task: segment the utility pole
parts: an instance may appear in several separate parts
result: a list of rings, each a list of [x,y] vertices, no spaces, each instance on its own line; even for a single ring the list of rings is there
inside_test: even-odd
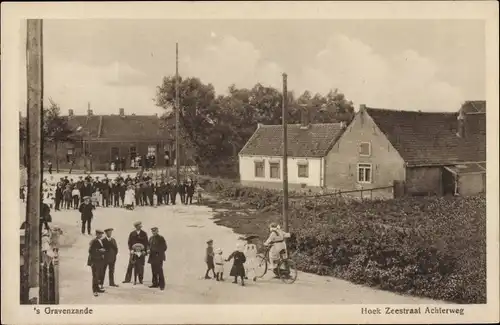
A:
[[[288,148],[287,143],[287,120],[288,110],[287,87],[287,74],[283,73],[283,84],[282,107],[282,113],[283,135],[283,221],[284,229],[287,233],[289,231],[288,208],[288,166],[287,162],[288,158],[287,152]]]
[[[177,184],[181,183],[180,182],[180,155],[179,132],[179,117],[180,113],[179,94],[179,83],[178,60],[178,43],[176,43],[176,64],[175,97],[175,117],[176,127],[175,131],[176,147],[175,153],[176,169],[176,176]]]
[[[39,282],[40,260],[40,225],[42,173],[42,133],[43,111],[43,63],[42,30],[43,28],[41,19],[27,19],[27,26],[26,60],[27,68],[27,144],[27,154],[28,158],[27,171],[27,180],[28,186],[26,214],[26,237],[28,240],[28,272],[29,275],[30,301],[35,297],[38,304],[39,300]]]

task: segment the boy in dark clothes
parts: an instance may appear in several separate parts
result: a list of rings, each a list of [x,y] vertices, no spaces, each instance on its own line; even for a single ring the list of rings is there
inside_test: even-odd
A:
[[[206,252],[205,261],[207,265],[207,270],[205,275],[205,279],[211,279],[209,275],[208,276],[210,269],[215,279],[216,275],[215,272],[214,257],[213,240],[209,240],[208,242],[207,240],[207,245]]]
[[[246,262],[246,258],[243,252],[241,251],[243,250],[242,245],[238,244],[236,251],[235,251],[225,260],[227,261],[231,261],[229,260],[233,259],[233,265],[230,272],[230,276],[234,276],[234,280],[233,283],[237,283],[237,278],[240,277],[241,279],[241,285],[244,286],[245,271],[244,264]]]

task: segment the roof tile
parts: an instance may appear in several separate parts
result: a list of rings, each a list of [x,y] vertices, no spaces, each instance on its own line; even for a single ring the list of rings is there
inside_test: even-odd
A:
[[[343,130],[340,123],[325,123],[321,124],[311,124],[308,129],[302,129],[300,124],[291,124],[287,126],[288,146],[288,156],[293,157],[324,157],[343,132]],[[245,155],[280,156],[283,154],[283,134],[282,136],[283,129],[282,125],[265,125],[259,127],[248,141],[244,148],[239,153]]]

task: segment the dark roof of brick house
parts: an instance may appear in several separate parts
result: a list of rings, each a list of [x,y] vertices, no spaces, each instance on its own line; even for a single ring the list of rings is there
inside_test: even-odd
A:
[[[300,124],[289,124],[287,128],[288,142],[288,156],[293,157],[324,157],[339,138],[343,131],[341,123],[310,124],[308,129],[302,129]],[[257,128],[257,129],[240,152],[241,155],[262,156],[282,156],[283,134],[282,136],[283,129],[282,125],[264,125]]]
[[[409,166],[424,165],[449,165],[460,162],[473,162],[486,161],[486,113],[477,113],[465,114],[465,137],[458,136],[458,113],[451,113],[441,112],[437,113],[427,112],[400,111],[384,109],[365,108],[367,112]]]
[[[484,101],[476,100],[478,101],[465,101],[461,108],[464,112],[465,113],[479,113],[477,112],[485,113],[486,111],[486,101],[482,100]]]
[[[120,140],[129,140],[164,139],[173,139],[173,134],[167,126],[167,124],[172,122],[170,117],[163,119],[155,115],[126,115],[122,116],[118,115],[75,115],[71,116],[67,116],[68,123],[74,130],[81,126],[82,130],[78,132],[85,138],[97,139]]]

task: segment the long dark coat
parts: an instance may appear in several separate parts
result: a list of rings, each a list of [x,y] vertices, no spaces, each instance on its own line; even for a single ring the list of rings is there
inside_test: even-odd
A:
[[[159,235],[154,235],[156,236],[151,236],[149,239],[149,244],[150,254],[148,259],[148,263],[153,264],[157,263],[161,263],[166,260],[166,256],[167,244],[163,236]]]
[[[118,248],[116,240],[113,238],[104,237],[103,241],[104,247],[106,250],[105,257],[105,261],[108,263],[115,263],[116,261],[116,257],[118,253]]]
[[[104,263],[105,257],[105,253],[100,251],[99,250],[99,249],[104,248],[104,242],[102,245],[97,238],[95,238],[90,241],[89,246],[89,254],[87,264],[89,266],[100,264]]]
[[[246,261],[246,259],[245,254],[239,251],[234,251],[227,259],[227,261],[233,259],[233,265],[230,272],[230,276],[237,276],[244,277],[245,275],[245,271],[244,264]]]
[[[81,214],[81,220],[89,220],[93,218],[93,214],[92,210],[96,209],[95,208],[95,206],[93,204],[89,203],[90,204],[82,203],[79,208],[79,210]]]
[[[132,250],[132,246],[137,243],[139,243],[143,245],[144,246],[144,250],[147,250],[149,244],[148,240],[148,236],[146,232],[142,230],[141,229],[138,235],[136,229],[129,234],[128,243],[129,250]]]

